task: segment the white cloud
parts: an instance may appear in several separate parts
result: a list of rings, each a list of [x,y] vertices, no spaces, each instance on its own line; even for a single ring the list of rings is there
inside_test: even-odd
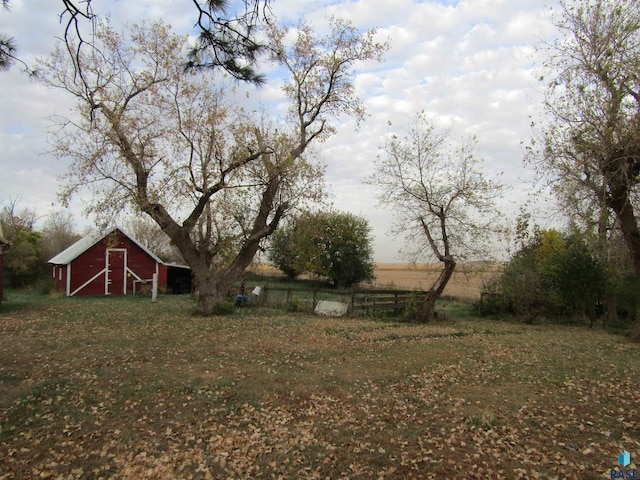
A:
[[[271,7],[281,20],[293,22],[304,16],[311,24],[324,25],[326,15],[348,18],[361,30],[378,27],[378,39],[392,42],[383,64],[362,65],[355,82],[357,92],[364,97],[370,116],[357,132],[352,122],[341,121],[337,135],[316,148],[327,165],[327,183],[331,185],[336,207],[366,216],[375,228],[377,259],[393,262],[401,245],[385,236],[393,214],[375,205],[375,189],[362,183],[370,173],[381,142],[385,136],[406,124],[408,116],[423,109],[440,124],[451,126],[459,134],[477,134],[480,157],[486,158],[487,174],[504,173],[504,179],[513,187],[505,199],[505,208],[515,212],[531,190],[532,172],[522,165],[523,153],[521,143],[530,137],[528,116],[536,109],[540,99],[532,69],[535,59],[534,45],[552,33],[543,4],[538,0],[390,1],[384,0],[274,0]],[[69,165],[39,154],[47,149],[48,115],[72,109],[72,101],[60,92],[50,91],[27,79],[16,65],[9,73],[0,73],[0,112],[0,201],[19,197],[25,206],[49,208],[56,203],[57,175],[64,172]],[[14,0],[12,12],[0,12],[0,31],[15,36],[22,58],[29,62],[50,50],[56,37],[62,34],[59,16],[61,5],[50,0]],[[134,2],[108,2],[112,21],[117,24],[161,17],[176,28],[189,32],[195,20],[193,5],[187,0],[138,0]],[[264,87],[250,90],[250,104],[254,106],[279,104],[278,115],[284,114],[283,95],[274,79]],[[79,212],[84,198],[73,203],[74,212]],[[104,8],[103,3],[95,3],[95,9]]]

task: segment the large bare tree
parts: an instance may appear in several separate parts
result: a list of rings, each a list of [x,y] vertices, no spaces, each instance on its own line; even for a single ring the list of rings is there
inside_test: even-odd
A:
[[[369,182],[380,187],[379,196],[380,205],[392,208],[395,216],[394,233],[406,236],[407,246],[404,252],[409,260],[434,259],[442,264],[442,271],[422,300],[416,316],[416,321],[427,322],[433,317],[436,301],[443,293],[459,262],[468,258],[485,259],[487,241],[499,228],[499,215],[495,208],[494,200],[502,194],[503,187],[497,180],[487,178],[481,170],[481,162],[474,156],[475,140],[471,139],[456,146],[449,132],[439,133],[422,112],[414,116],[406,134],[401,137],[394,134],[384,147],[384,152],[377,160],[375,172]]]
[[[284,43],[288,31],[272,26],[269,32],[273,60],[291,74],[283,86],[292,103],[288,117],[270,120],[265,115],[257,119],[229,101],[227,90],[213,87],[220,79],[209,68],[203,71],[185,70],[182,59],[187,46],[186,37],[173,36],[165,25],[135,26],[129,35],[120,34],[104,23],[97,31],[92,49],[77,49],[65,44],[43,65],[48,85],[66,90],[77,99],[77,116],[57,119],[60,129],[53,141],[55,156],[72,159],[64,194],[65,199],[86,187],[93,191],[93,200],[87,210],[100,214],[131,208],[147,213],[170,238],[192,270],[199,295],[199,312],[209,314],[247,267],[262,244],[292,208],[319,197],[321,171],[303,155],[312,142],[321,141],[333,132],[331,118],[345,113],[361,120],[364,114],[351,82],[354,62],[379,58],[385,47],[374,42],[372,32],[361,35],[346,22],[332,20],[332,35],[318,40],[308,26],[300,25],[292,43]]]
[[[636,277],[640,280],[640,227],[638,223],[637,210],[640,181],[640,38],[640,3],[622,0],[600,1],[591,0],[561,1],[561,15],[555,20],[561,34],[555,43],[549,46],[546,67],[547,96],[545,104],[548,121],[541,126],[542,136],[541,148],[534,148],[531,160],[538,165],[540,173],[555,189],[564,205],[574,209],[579,205],[589,207],[582,210],[594,214],[593,222],[598,225],[601,235],[611,223],[611,213],[629,251]],[[640,341],[640,319],[632,332],[633,340]]]

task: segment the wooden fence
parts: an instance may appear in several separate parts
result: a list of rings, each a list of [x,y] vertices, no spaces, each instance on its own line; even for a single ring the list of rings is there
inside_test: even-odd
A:
[[[403,312],[407,306],[413,306],[424,296],[425,292],[410,290],[380,290],[366,290],[354,291],[351,298],[350,311],[356,315],[361,313],[364,315],[372,314],[378,311],[392,311],[396,314]]]
[[[402,313],[408,305],[413,305],[421,299],[426,292],[411,290],[401,290],[379,289],[372,290],[356,289],[345,291],[322,289],[315,289],[311,290],[291,287],[275,287],[266,285],[261,287],[258,295],[251,295],[257,302],[263,305],[280,306],[293,311],[314,311],[318,302],[322,300],[336,301],[348,304],[348,314],[360,316],[361,315],[367,316],[379,311],[392,311],[397,314]]]

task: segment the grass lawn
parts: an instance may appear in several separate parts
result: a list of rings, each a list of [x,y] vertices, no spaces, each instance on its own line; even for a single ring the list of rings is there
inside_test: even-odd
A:
[[[475,318],[459,305],[454,304],[446,322],[429,325],[415,325],[377,319],[330,319],[266,308],[244,308],[227,317],[194,317],[190,298],[161,296],[156,304],[145,298],[52,298],[11,291],[0,309],[0,479],[27,478],[282,478],[419,479],[609,478],[620,451],[630,451],[632,468],[640,464],[640,346],[598,329],[548,325],[527,326],[510,322]]]

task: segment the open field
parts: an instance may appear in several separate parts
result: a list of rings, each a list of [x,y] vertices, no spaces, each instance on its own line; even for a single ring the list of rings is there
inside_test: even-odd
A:
[[[9,301],[0,306],[0,479],[43,478],[147,478],[151,479],[206,478],[492,479],[609,478],[621,450],[630,452],[632,464],[625,468],[636,468],[640,454],[640,345],[630,344],[624,338],[588,328],[522,324],[474,318],[463,304],[450,303],[439,306],[452,318],[446,323],[419,325],[377,320],[323,318],[256,307],[241,308],[228,317],[193,317],[190,298],[161,296],[156,304],[145,298],[50,298],[9,291]]]
[[[375,270],[376,279],[372,284],[380,286],[423,290],[427,290],[438,277],[442,269],[441,265],[433,265],[419,264],[413,265],[401,264],[377,264]],[[484,282],[495,277],[499,271],[499,267],[488,265],[474,265],[472,266],[458,266],[445,291],[445,295],[466,299],[479,299]]]
[[[394,263],[377,263],[374,272],[376,278],[372,283],[367,285],[379,287],[389,287],[403,289],[427,290],[437,278],[441,270],[440,265]],[[463,299],[474,300],[479,299],[482,288],[485,281],[495,277],[499,271],[499,267],[491,265],[474,265],[470,266],[459,266],[455,272],[445,291],[445,295]],[[270,264],[266,263],[260,265],[255,271],[260,274],[272,276],[279,276],[283,274]]]

